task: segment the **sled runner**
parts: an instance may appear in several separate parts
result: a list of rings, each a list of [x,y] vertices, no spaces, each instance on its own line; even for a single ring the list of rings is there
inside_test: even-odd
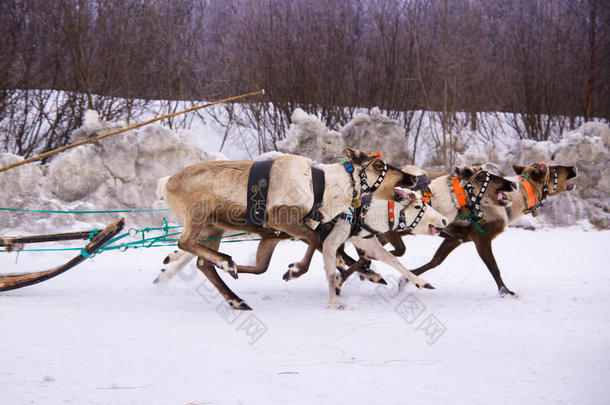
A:
[[[31,273],[5,274],[0,276],[0,291],[7,291],[20,288],[39,283],[54,277],[74,267],[82,262],[92,255],[103,246],[123,229],[125,223],[124,218],[120,219],[110,224],[105,228],[94,236],[94,231],[65,233],[63,234],[41,235],[25,237],[0,237],[0,246],[6,246],[8,250],[20,250],[25,243],[48,242],[52,241],[69,240],[88,239],[93,236],[90,242],[84,247],[78,255],[66,263],[50,270]]]

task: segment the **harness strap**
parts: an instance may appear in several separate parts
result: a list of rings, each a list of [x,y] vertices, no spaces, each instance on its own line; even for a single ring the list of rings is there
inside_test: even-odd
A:
[[[422,198],[422,206],[416,217],[413,220],[410,225],[407,226],[406,221],[405,212],[408,206],[402,209],[399,215],[399,221],[397,227],[398,231],[413,230],[418,225],[425,214],[426,208],[427,203],[425,203]]]
[[[251,225],[262,225],[265,219],[267,202],[267,197],[270,173],[274,160],[267,160],[263,161],[257,161],[252,164],[249,173],[247,189],[247,201],[246,224]]]
[[[530,213],[535,217],[539,214],[535,211],[539,208],[543,206],[549,193],[549,189],[548,185],[550,177],[550,173],[552,170],[554,177],[553,192],[557,191],[558,177],[557,172],[553,170],[544,162],[540,162],[539,164],[546,167],[546,171],[540,199],[537,203],[535,194],[529,180],[529,173],[522,174],[520,182],[525,191],[524,197],[524,201],[527,208],[523,211],[525,214]]]
[[[355,180],[353,175],[354,169],[353,164],[349,161],[343,163],[343,165],[346,171],[349,175],[350,180],[352,188],[352,201],[351,206],[355,208],[359,207],[361,203],[360,199],[358,197],[357,199],[358,192],[357,192]]]
[[[458,204],[461,207],[465,207],[467,203],[466,202],[466,193],[463,187],[461,186],[459,178],[456,176],[454,176],[450,178],[450,184],[453,188]]]
[[[394,220],[394,201],[392,200],[388,200],[388,220],[389,230],[393,230]]]
[[[305,219],[311,219],[317,222],[322,222],[323,216],[319,211],[320,207],[322,206],[322,202],[325,189],[325,180],[324,171],[318,168],[311,166],[312,178],[312,183],[314,198],[314,202],[310,211],[305,217]]]
[[[474,225],[480,233],[484,233],[480,225],[484,223],[483,214],[480,208],[480,202],[484,195],[488,187],[490,180],[490,173],[484,170],[474,173],[467,182],[465,189],[461,186],[459,178],[455,175],[450,178],[448,185],[453,188],[454,193],[459,206],[458,213],[460,220],[466,220]],[[474,193],[474,188],[472,185],[472,181],[481,173],[485,173],[486,176],[479,192],[475,197]]]
[[[421,192],[423,201],[431,205],[431,199],[433,195],[432,190],[428,187],[431,181],[426,175],[421,175],[416,177],[417,180],[416,185],[410,189]]]
[[[384,168],[375,182],[372,186],[369,186],[367,181],[366,168],[370,163],[363,167],[359,174],[361,186],[362,193],[372,193],[377,190],[383,181],[387,173],[388,169],[388,165],[384,161]]]
[[[524,198],[526,206],[528,210],[532,208],[536,203],[536,200],[535,195],[533,189],[531,185],[527,179],[527,176],[523,176],[520,182],[523,187],[525,191]]]

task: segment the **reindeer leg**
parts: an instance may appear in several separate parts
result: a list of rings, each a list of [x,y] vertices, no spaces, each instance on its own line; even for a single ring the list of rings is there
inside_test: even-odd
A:
[[[441,264],[446,258],[450,253],[464,242],[452,237],[446,237],[441,244],[437,250],[433,258],[427,263],[423,265],[416,269],[412,270],[412,273],[418,276],[431,269]],[[404,277],[399,280],[399,289],[403,289],[409,281]]]
[[[339,272],[336,276],[335,285],[337,295],[340,295],[343,283],[355,272],[358,272],[360,276],[361,280],[367,280],[373,283],[387,285],[387,283],[381,275],[370,269],[371,261],[366,258],[364,252],[357,248],[356,250],[359,255],[359,260],[355,261],[348,255],[344,253],[343,245],[339,248],[338,253],[343,256],[343,260],[350,266],[346,269],[338,268]]]
[[[171,252],[164,258],[163,263],[164,264],[169,264],[175,261],[180,259],[183,255],[184,251],[178,249]]]
[[[276,246],[283,238],[264,237],[263,236],[259,244],[257,249],[256,260],[256,266],[247,266],[237,265],[237,269],[238,273],[261,274],[265,272],[268,268],[271,258]]]
[[[393,267],[402,273],[409,281],[413,283],[419,288],[423,288],[434,289],[434,287],[422,279],[415,275],[400,263],[396,257],[386,250],[383,247],[375,237],[371,239],[354,239],[352,243],[364,251],[369,258],[381,261]]]
[[[197,267],[216,288],[226,301],[233,309],[242,310],[251,310],[244,300],[243,300],[232,291],[220,277],[212,264],[208,260],[198,257],[197,260]],[[207,233],[207,238],[215,238],[211,240],[202,243],[206,245],[206,247],[215,251],[219,248],[221,241],[220,237],[223,235],[224,231],[221,229],[214,229]]]
[[[297,277],[308,271],[314,253],[320,246],[319,235],[312,229],[303,223],[300,219],[305,215],[299,210],[290,207],[280,206],[269,211],[269,224],[272,228],[286,233],[302,240],[309,245],[304,256],[301,261],[289,265],[288,271],[284,274],[283,279],[287,281]]]
[[[377,236],[382,246],[388,243],[392,244],[394,250],[390,252],[395,256],[399,257],[405,255],[406,248],[402,239],[400,233],[393,231],[388,232],[384,233]]]
[[[494,257],[492,249],[492,240],[494,235],[485,232],[482,234],[476,231],[470,235],[475,244],[478,253],[481,258],[487,267],[497,285],[499,294],[502,297],[508,296],[515,297],[518,296],[506,287],[502,279],[499,268]]]
[[[441,264],[452,251],[462,244],[462,241],[454,238],[445,238],[437,250],[433,258],[427,263],[423,265],[412,271],[416,275],[420,275],[425,272]]]
[[[222,296],[233,309],[242,310],[251,310],[252,308],[229,288],[220,277],[214,267],[207,261],[201,258],[197,258],[197,266],[199,269],[217,289]]]
[[[178,247],[183,250],[191,253],[198,257],[203,259],[221,268],[230,274],[233,278],[237,278],[237,270],[235,264],[230,256],[219,252],[209,247],[213,241],[219,243],[219,239],[206,242],[199,242],[197,239],[200,235],[207,234],[209,238],[218,233],[222,237],[223,231],[212,227],[206,227],[188,222],[184,224],[184,228],[178,242]],[[205,233],[204,228],[210,230]],[[215,244],[213,246],[219,246]]]
[[[171,258],[171,262],[167,269],[162,269],[158,276],[152,283],[156,284],[160,283],[163,284],[167,282],[182,270],[188,263],[191,260],[196,256],[188,252],[180,250],[176,250],[166,257],[166,261],[164,263],[170,262],[170,256]]]

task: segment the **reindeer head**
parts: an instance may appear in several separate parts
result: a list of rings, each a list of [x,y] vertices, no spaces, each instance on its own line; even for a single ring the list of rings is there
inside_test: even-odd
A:
[[[549,197],[565,191],[570,191],[576,188],[574,182],[568,182],[568,180],[577,176],[577,168],[574,166],[567,166],[555,165],[551,166],[543,163],[536,163],[526,167],[514,165],[513,166],[514,171],[519,175],[526,176],[539,193],[546,181],[549,191]],[[557,175],[557,188],[554,187],[554,179]]]
[[[448,219],[433,208],[421,200],[421,195],[417,192],[406,190],[399,188],[395,188],[394,192],[395,212],[396,218],[402,217],[408,229],[398,229],[398,221],[394,221],[396,227],[392,230],[406,232],[410,234],[426,234],[435,235],[448,224]],[[420,214],[422,215],[418,223],[413,226],[416,219]]]
[[[404,172],[399,169],[384,162],[376,152],[370,153],[348,148],[344,152],[354,166],[357,174],[361,171],[365,171],[368,187],[373,186],[383,173],[385,171],[384,179],[380,184],[375,194],[378,198],[389,200],[393,197],[394,187],[413,187],[416,183],[416,177]]]
[[[483,206],[500,206],[507,207],[513,204],[509,197],[508,193],[512,192],[518,189],[518,185],[515,183],[492,173],[488,172],[490,177],[487,189],[480,203]],[[467,181],[472,184],[474,193],[478,194],[485,180],[484,169],[480,166],[474,165],[463,167],[455,167],[454,172],[460,179],[460,181]]]

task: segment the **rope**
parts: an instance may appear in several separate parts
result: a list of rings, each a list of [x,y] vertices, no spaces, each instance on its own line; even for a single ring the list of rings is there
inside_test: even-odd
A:
[[[0,172],[2,172],[28,163],[46,158],[53,155],[75,147],[90,143],[115,135],[150,124],[151,123],[182,114],[219,104],[237,100],[239,99],[256,95],[265,95],[264,89],[262,90],[224,99],[180,111],[162,116],[139,123],[104,134],[91,138],[82,140],[32,157],[17,162],[0,168]]]
[[[123,252],[129,249],[160,247],[173,247],[177,246],[178,238],[175,237],[182,232],[168,232],[172,229],[182,228],[182,226],[169,226],[165,217],[163,218],[164,226],[158,227],[133,228],[124,233],[117,236],[110,240],[103,246],[97,250],[94,254],[101,253],[105,251],[118,250]],[[258,241],[262,239],[258,238],[225,240],[227,239],[246,235],[250,234],[246,232],[243,232],[219,237],[200,239],[197,241],[202,242],[217,240],[223,240],[224,243],[231,243],[249,241]],[[87,258],[93,255],[88,254],[80,247],[72,248],[52,248],[20,249],[19,251],[39,252],[50,251],[80,251],[83,256]],[[129,236],[136,238],[138,234],[142,235],[140,239],[122,243],[116,243]],[[161,235],[146,237],[147,233],[153,232],[162,231]],[[96,229],[88,236],[91,241],[99,231]],[[8,252],[8,249],[0,249],[0,252]]]

